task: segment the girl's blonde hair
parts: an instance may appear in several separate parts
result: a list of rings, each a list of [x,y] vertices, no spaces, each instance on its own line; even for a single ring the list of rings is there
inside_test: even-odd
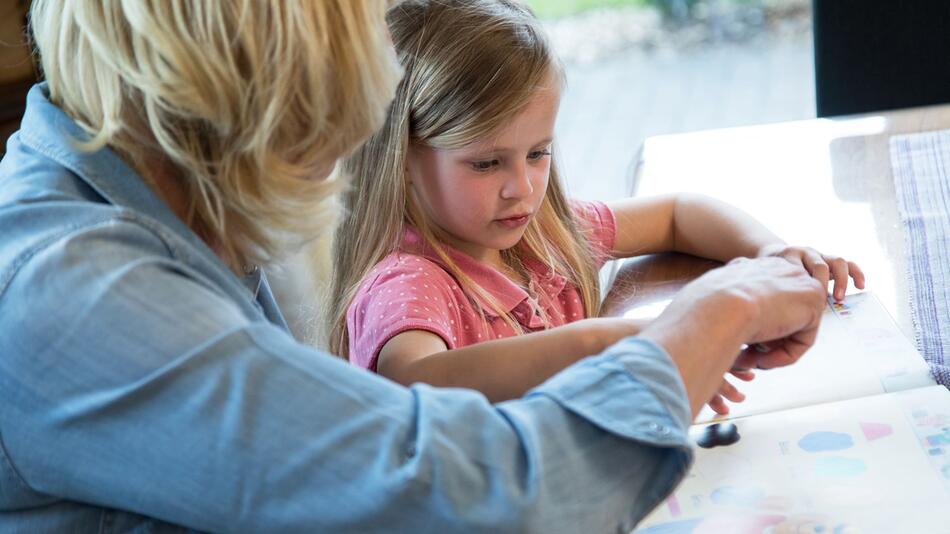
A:
[[[166,158],[180,173],[189,203],[186,222],[217,243],[231,266],[272,261],[285,246],[305,242],[326,229],[335,210],[328,200],[340,183],[315,179],[380,126],[401,72],[390,52],[384,18],[385,0],[34,0],[30,24],[52,100],[90,134],[78,144],[89,151],[109,145],[149,181],[148,162]]]
[[[562,83],[561,68],[535,18],[526,8],[511,0],[407,0],[390,9],[387,18],[396,49],[405,73],[383,128],[346,161],[346,168],[353,176],[353,186],[344,196],[345,216],[337,230],[334,246],[334,268],[327,321],[330,351],[345,357],[348,353],[346,314],[360,284],[378,262],[396,249],[404,225],[412,224],[467,291],[492,304],[493,311],[519,333],[523,329],[499,306],[494,298],[457,267],[440,244],[437,231],[409,196],[405,178],[406,156],[411,143],[441,148],[458,148],[495,134],[526,105],[537,89],[546,83]],[[537,258],[578,286],[588,317],[599,313],[598,278],[588,241],[575,223],[552,160],[550,183],[538,214],[529,225],[519,245],[502,253],[506,262],[519,268],[525,258]]]

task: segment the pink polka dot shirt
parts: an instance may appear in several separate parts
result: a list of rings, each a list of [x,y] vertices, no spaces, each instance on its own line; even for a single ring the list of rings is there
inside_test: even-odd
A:
[[[418,233],[409,226],[404,231],[399,249],[385,257],[362,283],[347,312],[349,359],[353,364],[375,371],[378,352],[393,337],[408,330],[424,330],[440,336],[450,350],[485,341],[515,335],[511,327],[485,302],[476,295],[469,295],[444,267],[441,259],[423,243]],[[577,288],[542,262],[526,261],[529,278],[528,292],[493,267],[450,247],[446,247],[448,255],[467,275],[495,298],[498,304],[516,320],[525,332],[539,331],[585,318],[584,308]],[[575,201],[571,206],[596,255],[598,268],[607,261],[615,240],[616,226],[614,215],[604,203]]]

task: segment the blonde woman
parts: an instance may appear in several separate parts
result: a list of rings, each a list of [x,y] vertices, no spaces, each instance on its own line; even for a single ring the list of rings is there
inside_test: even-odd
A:
[[[595,532],[628,530],[676,484],[689,464],[688,421],[735,360],[742,342],[783,340],[783,362],[746,356],[746,365],[790,363],[811,344],[823,302],[823,288],[789,263],[763,260],[728,266],[694,283],[642,334],[568,369],[524,398],[495,406],[476,392],[400,386],[297,343],[286,331],[261,268],[327,226],[328,197],[341,183],[326,180],[335,163],[382,123],[399,76],[384,26],[384,1],[182,0],[34,0],[31,21],[46,80],[31,91],[21,130],[10,138],[0,175],[0,532],[174,531],[327,532]]]
[[[408,385],[415,382],[474,388],[496,401],[517,398],[565,366],[638,332],[640,325],[628,320],[598,318],[598,269],[607,259],[672,250],[725,261],[738,257],[776,256],[804,267],[827,286],[830,268],[836,298],[843,299],[849,275],[863,288],[863,274],[855,264],[805,248],[788,246],[757,222],[728,205],[705,198],[683,195],[630,199],[607,204],[570,202],[564,196],[553,161],[552,144],[563,75],[536,19],[524,8],[509,0],[422,0],[405,2],[389,11],[388,21],[405,73],[385,126],[347,162],[356,183],[346,198],[347,215],[337,232],[330,330],[331,349],[356,364]],[[727,382],[709,404],[718,412],[728,413],[725,398],[740,402],[744,396]],[[735,371],[736,376],[749,380],[751,372]]]

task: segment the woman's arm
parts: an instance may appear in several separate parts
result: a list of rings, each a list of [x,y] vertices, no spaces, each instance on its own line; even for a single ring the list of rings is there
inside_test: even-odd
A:
[[[532,398],[492,405],[475,392],[421,387],[407,389],[294,341],[287,332],[261,318],[250,296],[217,283],[198,254],[187,254],[192,264],[170,257],[170,250],[188,250],[184,239],[162,240],[175,232],[111,218],[108,209],[69,207],[71,235],[44,245],[44,236],[62,234],[62,208],[55,203],[31,203],[28,218],[20,210],[0,207],[0,253],[0,272],[12,273],[0,303],[0,509],[0,532],[17,531],[88,531],[95,518],[110,516],[119,525],[171,523],[199,531],[354,532],[531,532],[535,531],[628,532],[683,478],[690,456],[686,394],[671,358],[651,342],[630,338],[599,358],[590,358],[535,389]],[[650,339],[665,342],[661,331]]]
[[[597,318],[582,320],[548,330],[484,342],[449,351],[442,338],[432,332],[421,330],[409,330],[396,335],[387,342],[380,351],[377,362],[378,373],[404,385],[422,382],[441,387],[463,387],[478,390],[493,402],[518,398],[562,369],[587,356],[599,353],[622,338],[637,334],[646,322],[619,318]]]

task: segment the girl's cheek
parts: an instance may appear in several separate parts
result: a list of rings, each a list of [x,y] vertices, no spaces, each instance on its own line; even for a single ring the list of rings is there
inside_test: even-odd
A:
[[[546,173],[541,179],[539,179],[535,188],[535,193],[539,196],[537,197],[542,197],[546,194],[546,190],[549,184],[549,177]]]

